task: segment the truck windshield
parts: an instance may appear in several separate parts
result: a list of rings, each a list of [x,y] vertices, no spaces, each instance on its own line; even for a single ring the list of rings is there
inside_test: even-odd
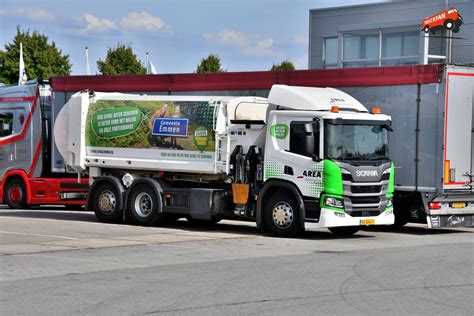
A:
[[[388,131],[386,127],[382,125],[370,125],[370,123],[358,125],[350,124],[336,124],[325,122],[325,155],[327,159],[342,160],[388,160]]]

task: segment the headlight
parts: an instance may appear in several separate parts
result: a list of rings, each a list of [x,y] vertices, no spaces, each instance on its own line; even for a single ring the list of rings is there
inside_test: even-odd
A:
[[[341,169],[341,173],[344,174],[350,174],[352,173],[348,170],[343,168],[339,168]]]
[[[337,208],[344,208],[344,203],[342,199],[339,199],[331,197],[325,197],[324,201],[324,205]]]
[[[387,207],[392,207],[393,206],[392,199],[393,198],[388,198],[387,203]]]

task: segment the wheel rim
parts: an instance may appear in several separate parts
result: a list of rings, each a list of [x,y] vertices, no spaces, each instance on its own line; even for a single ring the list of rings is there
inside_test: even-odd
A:
[[[448,22],[446,26],[449,30],[450,29],[453,27],[453,23],[449,22]]]
[[[99,197],[99,208],[101,212],[107,215],[110,215],[115,210],[116,204],[116,198],[114,193],[108,190],[106,190],[101,193]]]
[[[22,190],[18,185],[13,185],[15,186],[12,186],[9,192],[9,197],[11,202],[16,203],[20,203],[23,195]]]
[[[153,209],[153,202],[151,197],[148,193],[144,192],[140,192],[135,199],[135,210],[138,216],[142,217],[143,218],[148,217],[151,213]]]
[[[278,202],[274,207],[272,213],[273,221],[275,225],[281,228],[286,228],[292,224],[294,217],[294,212],[292,207],[286,202]]]

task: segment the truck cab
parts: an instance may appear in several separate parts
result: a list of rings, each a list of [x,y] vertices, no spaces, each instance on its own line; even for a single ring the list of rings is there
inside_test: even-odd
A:
[[[378,109],[370,114],[365,107],[352,97],[336,89],[280,86],[276,85],[272,88],[268,101],[278,108],[269,114],[265,148],[264,181],[274,186],[295,186],[302,198],[304,206],[304,227],[309,228],[327,227],[338,232],[349,232],[358,230],[360,225],[379,225],[394,224],[392,200],[394,187],[393,176],[393,165],[388,154],[388,141],[391,123],[390,117],[380,113]],[[273,213],[281,219],[273,223],[277,228],[285,229],[294,217],[291,204],[282,200]]]

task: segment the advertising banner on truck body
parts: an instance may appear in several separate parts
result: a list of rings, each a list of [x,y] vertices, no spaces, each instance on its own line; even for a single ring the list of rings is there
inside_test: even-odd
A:
[[[215,107],[207,101],[171,101],[141,100],[100,100],[90,104],[86,124],[86,143],[88,155],[113,155],[141,159],[161,159],[205,161],[214,159],[215,143],[214,127],[215,121]]]

